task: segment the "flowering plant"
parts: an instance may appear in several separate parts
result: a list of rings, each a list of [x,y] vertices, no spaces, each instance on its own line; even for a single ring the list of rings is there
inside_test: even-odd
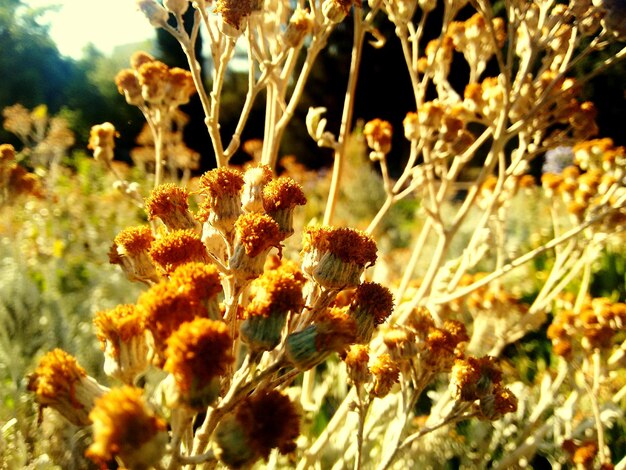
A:
[[[576,0],[566,4],[548,0],[504,2],[503,8],[486,1],[372,0],[366,5],[352,0],[269,1],[139,0],[138,5],[154,26],[170,32],[179,42],[189,61],[189,71],[171,68],[142,52],[115,79],[120,92],[143,112],[153,138],[154,188],[145,200],[140,186],[120,177],[116,186],[146,211],[147,223],[122,230],[114,239],[108,256],[130,279],[146,286],[135,302],[99,312],[93,320],[112,387],[98,383],[67,352],[57,349],[45,355],[27,383],[40,406],[58,409],[72,424],[93,429],[86,456],[104,469],[113,461],[128,468],[249,467],[260,461],[301,468],[409,468],[457,459],[462,466],[508,468],[532,461],[539,453],[557,464],[610,468],[615,458],[607,429],[623,419],[624,325],[626,306],[617,299],[591,297],[594,262],[609,243],[620,238],[625,216],[624,149],[597,137],[595,106],[581,98],[584,82],[626,55],[624,47],[584,77],[571,76],[577,61],[625,38],[619,3]],[[410,150],[400,174],[393,177],[387,162],[393,155],[393,126],[376,118],[361,128],[370,162],[379,169],[384,198],[373,218],[358,228],[335,226],[342,179],[350,177],[348,156],[361,54],[369,33],[379,48],[389,39],[401,42],[416,108],[402,122]],[[302,224],[298,209],[307,202],[303,172],[275,177],[281,142],[316,61],[337,25],[351,16],[355,39],[339,132],[329,131],[322,107],[308,110],[307,131],[319,146],[333,149],[334,162],[321,223]],[[196,92],[201,100],[217,166],[185,187],[177,184],[182,166],[166,150],[166,136],[179,109]],[[248,91],[235,132],[227,143],[219,125],[220,99],[226,68],[238,46],[248,51]],[[547,325],[551,362],[533,377],[515,379],[501,362],[507,349]],[[257,161],[243,170],[230,166],[253,103],[265,91],[266,121]],[[410,198],[417,204],[411,253],[385,248],[388,240],[379,228],[394,206]],[[515,211],[530,199],[544,201],[551,226],[525,244],[511,236]],[[96,159],[113,171],[115,129],[107,123],[93,127],[90,144]],[[204,89],[194,45],[203,27],[215,68],[211,92]],[[572,148],[568,166],[547,165],[539,187],[530,173],[533,161],[564,146]],[[452,62],[463,61],[468,71],[462,90],[449,81]],[[425,41],[425,23],[442,9],[440,37]],[[396,38],[384,38],[375,25],[382,16],[394,24]],[[343,381],[336,409],[327,413],[327,391]],[[533,281],[530,261],[547,260],[545,271]],[[184,14],[192,8],[193,24],[185,25]]]

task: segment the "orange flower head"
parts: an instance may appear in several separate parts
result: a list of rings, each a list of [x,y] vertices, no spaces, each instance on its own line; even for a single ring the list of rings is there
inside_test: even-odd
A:
[[[369,147],[376,152],[387,154],[391,149],[391,145],[393,133],[393,128],[389,122],[377,118],[366,123],[363,129],[363,134],[365,137]]]
[[[107,375],[118,378],[125,383],[132,383],[137,376],[146,370],[148,363],[148,347],[145,332],[144,321],[141,312],[136,306],[132,305],[119,305],[113,309],[98,312],[94,319],[94,324],[101,348],[104,352],[105,357],[104,370]]]
[[[118,249],[120,255],[132,257],[148,252],[154,239],[151,229],[147,226],[138,226],[134,227],[130,227],[123,230],[115,237],[114,242]]]
[[[272,350],[279,344],[288,313],[299,313],[302,309],[304,302],[302,291],[305,279],[301,272],[285,266],[280,266],[276,269],[267,271],[253,282],[251,288],[251,301],[246,307],[244,313],[244,320],[241,325],[240,330],[241,339],[249,346],[251,350],[260,351]]]
[[[370,392],[372,396],[382,398],[388,394],[393,386],[399,381],[400,368],[393,360],[389,354],[383,353],[378,356],[370,368],[370,372],[374,377],[374,384],[372,389]]]
[[[188,103],[191,97],[196,91],[195,86],[191,72],[176,67],[169,70],[168,81],[169,87],[167,91],[166,100],[170,105],[177,106],[183,105]]]
[[[90,132],[88,147],[89,149],[93,150],[95,159],[99,161],[110,162],[114,159],[114,138],[116,135],[115,127],[109,121],[101,124],[92,126]]]
[[[354,384],[363,384],[370,380],[371,375],[368,366],[369,359],[368,346],[358,345],[351,345],[344,359],[350,381]]]
[[[197,318],[183,324],[167,339],[166,361],[163,369],[170,372],[174,378],[182,400],[193,408],[206,408],[217,396],[219,392],[219,378],[226,373],[228,366],[232,361],[231,351],[233,342],[226,323],[205,318]]]
[[[253,213],[247,213],[240,216],[235,223],[235,246],[229,264],[235,275],[243,280],[250,280],[256,278],[262,273],[266,257],[272,247],[279,247],[282,238],[279,226],[271,217],[265,214]]]
[[[207,172],[200,177],[199,184],[199,192],[207,197],[200,205],[196,217],[201,222],[207,222],[226,236],[230,242],[233,232],[233,226],[242,211],[241,204],[241,193],[244,183],[244,179],[242,173],[236,169],[222,167]]]
[[[188,199],[189,195],[188,190],[171,183],[167,183],[159,186],[152,191],[150,197],[146,199],[146,210],[149,221],[159,217],[170,230],[177,230],[192,229],[196,227],[196,223],[189,211]]]
[[[123,230],[116,236],[109,252],[109,263],[119,265],[131,281],[135,281],[144,282],[149,284],[158,280],[158,276],[149,254],[150,247],[154,239],[151,229],[147,226],[140,226],[136,227],[130,227]]]
[[[350,305],[349,312],[354,319],[357,325],[357,342],[362,343],[366,343],[370,341],[374,330],[377,326],[383,323],[391,314],[393,310],[393,297],[389,289],[377,283],[371,282],[364,282],[357,287],[354,297]]]
[[[407,321],[406,325],[410,328],[422,339],[426,338],[430,330],[435,327],[435,323],[429,310],[425,307],[418,307],[413,311],[411,315]]]
[[[238,170],[232,168],[222,167],[206,172],[200,177],[199,184],[199,191],[208,197],[214,200],[223,197],[231,197],[239,195],[244,184],[244,179],[242,173]]]
[[[297,269],[293,270],[286,267],[281,266],[274,270],[267,271],[253,282],[251,286],[251,301],[246,308],[245,313],[245,317],[256,316],[268,317],[274,314],[286,314],[289,312],[298,312],[302,309],[304,302],[302,295],[302,290],[305,280],[303,274]]]
[[[137,70],[145,63],[154,62],[155,58],[147,52],[143,51],[136,51],[131,55],[130,62],[132,69]]]
[[[306,36],[312,32],[315,24],[313,15],[309,13],[309,11],[301,8],[297,8],[292,15],[287,26],[284,36],[284,41],[287,46],[292,48],[296,48],[301,46]]]
[[[270,217],[263,214],[252,214],[244,214],[238,218],[235,224],[236,233],[240,244],[244,247],[246,254],[251,257],[255,257],[272,247],[278,246],[281,240],[279,225]]]
[[[458,356],[457,351],[460,343],[467,341],[469,338],[466,332],[465,327],[462,323],[451,320],[446,320],[442,328],[431,328],[427,336],[424,341],[424,351],[422,355],[422,360],[425,366],[436,372],[449,370]]]
[[[485,356],[481,358],[477,358],[470,356],[465,359],[457,359],[452,367],[450,387],[454,397],[458,400],[471,402],[491,394],[496,386],[500,385],[502,377],[502,373],[496,362],[496,359],[490,356]]]
[[[377,247],[372,238],[359,230],[348,228],[318,227],[307,227],[303,236],[303,248],[301,254],[303,258],[303,271],[308,274],[323,287],[330,288],[338,288],[355,287],[359,285],[361,276],[367,267],[374,264],[377,258]]]
[[[189,229],[185,230],[175,230],[154,241],[150,250],[150,255],[155,264],[166,274],[172,273],[177,267],[190,262],[195,262],[210,263],[210,259],[201,238],[201,236],[192,230]]]
[[[103,393],[104,389],[92,378],[88,376],[86,372],[78,363],[75,357],[60,349],[54,349],[42,357],[34,373],[29,376],[27,389],[35,393],[37,402],[42,406],[51,406],[72,423],[78,426],[90,425],[89,412],[93,405],[95,398]]]
[[[261,458],[267,459],[272,449],[277,448],[280,453],[285,454],[293,452],[296,448],[295,439],[299,436],[300,420],[300,415],[288,397],[275,390],[268,391],[262,390],[244,399],[238,406],[234,413],[226,417],[218,426],[215,433],[215,448],[218,459],[230,468],[248,467]]]
[[[394,326],[385,330],[383,336],[383,341],[389,350],[391,356],[395,361],[403,362],[414,359],[418,352],[415,333],[406,327]]]
[[[146,327],[152,334],[157,362],[161,360],[166,347],[166,342],[170,335],[178,329],[180,325],[197,317],[207,317],[206,308],[189,294],[189,292],[181,291],[178,284],[167,281],[162,281],[140,295],[137,304],[143,314]]]
[[[120,347],[121,343],[127,343],[134,337],[139,336],[143,336],[144,332],[143,318],[136,306],[132,304],[126,305],[119,305],[113,309],[101,311],[97,313],[94,319],[94,325],[96,329],[96,335],[100,342],[100,346],[103,351],[107,348],[107,344],[110,344],[112,352],[115,357],[119,357]]]
[[[165,450],[165,445],[168,439],[166,422],[160,418],[148,407],[143,398],[141,389],[128,386],[113,389],[96,400],[95,405],[89,416],[93,422],[93,442],[86,451],[85,455],[103,468],[107,468],[107,463],[117,458],[122,461],[126,468],[148,468],[156,464],[161,458]]]
[[[115,83],[120,94],[123,94],[128,104],[138,106],[144,104],[144,99],[141,93],[141,85],[135,71],[128,69],[126,69],[119,71],[115,78]]]
[[[0,166],[3,165],[14,162],[15,160],[15,150],[13,146],[9,144],[0,144]]]
[[[219,272],[216,266],[212,264],[206,264],[198,262],[191,262],[178,267],[170,274],[170,283],[178,286],[179,291],[184,291],[197,302],[205,302],[216,298],[222,291],[222,286]]]
[[[409,140],[415,140],[419,139],[420,135],[420,131],[418,114],[415,112],[408,112],[404,120],[403,119],[404,133],[405,137]]]
[[[293,234],[293,212],[296,206],[306,204],[306,198],[301,186],[291,178],[287,177],[281,177],[268,183],[263,190],[263,203],[265,211],[277,222],[284,237],[285,238]]]
[[[481,398],[479,404],[479,409],[481,414],[481,418],[493,421],[501,418],[504,414],[514,412],[517,410],[518,401],[516,396],[507,388],[499,384],[497,384],[494,389],[493,393]]]
[[[248,17],[252,13],[255,2],[252,0],[216,0],[214,12],[221,14],[222,18],[224,22],[238,30],[241,28],[241,24],[244,18]]]
[[[161,103],[165,97],[167,90],[167,82],[169,75],[169,68],[163,63],[157,60],[149,62],[143,63],[137,70],[139,85],[140,83],[142,96],[148,103],[157,104]]]

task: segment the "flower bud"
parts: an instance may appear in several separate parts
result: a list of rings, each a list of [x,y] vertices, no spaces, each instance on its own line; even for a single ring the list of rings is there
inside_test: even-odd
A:
[[[298,7],[291,16],[284,35],[284,41],[288,48],[296,48],[301,46],[306,36],[311,33],[314,27],[314,17],[308,10]]]
[[[285,346],[288,360],[297,368],[302,371],[309,369],[324,361],[331,353],[343,350],[354,341],[356,326],[354,322],[342,309],[334,308],[327,311],[314,323],[301,330],[291,334],[287,337]]]

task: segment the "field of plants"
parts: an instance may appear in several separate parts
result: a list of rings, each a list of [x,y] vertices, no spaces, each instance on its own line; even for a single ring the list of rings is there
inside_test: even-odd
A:
[[[111,79],[129,107],[138,109],[146,122],[130,153],[117,147],[125,131],[109,122],[93,123],[86,148],[80,148],[67,116],[18,104],[4,108],[2,126],[19,144],[0,144],[0,469],[160,469],[267,468],[384,470],[413,468],[486,469],[537,468],[626,469],[626,184],[626,150],[599,131],[597,109],[585,92],[589,82],[626,58],[626,6],[618,0],[472,0],[265,0],[138,0],[137,5],[152,25],[178,41],[188,68],[172,66],[140,50]],[[384,51],[395,43],[412,93],[387,107],[389,116],[363,117],[359,84],[377,82],[361,65],[367,49]],[[349,22],[352,33],[347,79],[335,109],[327,109],[306,92],[322,56],[337,54],[332,36]],[[200,99],[212,162],[186,144],[187,103]],[[312,169],[301,163],[312,157],[288,154],[290,135],[308,136],[318,153],[331,156],[330,165]],[[225,95],[234,57],[245,55],[247,91],[238,103]],[[235,126],[220,124],[237,109]],[[208,62],[197,55],[200,36]],[[411,112],[396,115],[409,101]]]

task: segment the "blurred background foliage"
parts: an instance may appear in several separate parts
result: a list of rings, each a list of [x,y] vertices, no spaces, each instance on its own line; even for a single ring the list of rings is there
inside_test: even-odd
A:
[[[61,55],[41,20],[44,10],[27,7],[21,0],[0,0],[0,69],[4,72],[0,92],[0,110],[17,102],[29,108],[45,103],[51,115],[68,108],[72,129],[77,134],[76,148],[85,148],[91,125],[107,121],[112,122],[121,134],[118,140],[118,158],[128,161],[128,154],[143,124],[142,116],[136,108],[127,105],[116,89],[113,79],[118,71],[127,67],[130,56],[136,49],[144,49],[171,66],[186,67],[186,60],[177,42],[163,30],[155,30],[154,40],[116,49],[111,56],[104,55],[94,48],[87,48],[79,61]],[[305,95],[284,139],[281,150],[283,155],[295,155],[312,169],[330,165],[331,157],[327,150],[319,150],[306,133],[304,120],[308,106],[323,106],[328,109],[329,129],[338,129],[348,73],[352,39],[352,23],[348,17],[336,30],[331,37],[326,51],[319,57]],[[389,41],[380,49],[368,45],[364,50],[354,118],[365,121],[377,117],[390,121],[396,129],[391,157],[390,166],[399,168],[407,146],[401,131],[401,122],[407,111],[413,110],[412,94],[400,47],[397,41]],[[626,74],[626,64],[620,63],[586,84],[585,97],[598,105],[600,133],[603,137],[612,137],[616,145],[626,144],[626,137],[622,130],[621,119],[626,113],[623,78]],[[228,140],[235,126],[246,91],[247,84],[245,67],[234,67],[229,73],[223,96],[220,128]],[[202,154],[202,172],[214,164],[198,98],[182,109],[192,117],[184,135],[188,146]],[[264,110],[259,97],[242,140],[262,137]],[[425,37],[436,37],[440,26],[435,18],[442,13],[435,10],[429,19]],[[377,24],[382,37],[393,37],[393,25],[381,16]],[[0,142],[17,144],[13,136],[0,129]],[[460,77],[459,83],[465,83],[465,70],[455,70],[453,74]],[[209,87],[211,66],[207,64],[205,80]],[[235,159],[240,162],[248,158],[241,150]],[[595,63],[583,62],[580,70],[593,67]],[[609,48],[603,53],[608,56],[614,52]],[[197,53],[202,53],[202,45],[199,41]]]

